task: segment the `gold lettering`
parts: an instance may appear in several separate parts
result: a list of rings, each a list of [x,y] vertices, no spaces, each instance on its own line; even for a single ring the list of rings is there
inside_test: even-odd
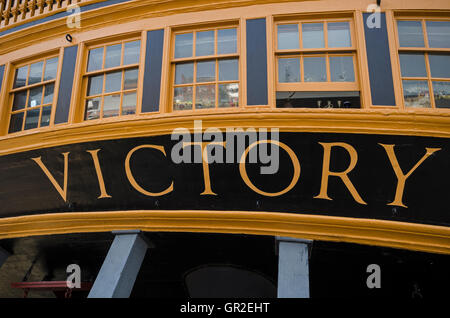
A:
[[[111,197],[106,191],[105,185],[100,165],[98,157],[98,153],[101,149],[98,149],[94,150],[89,150],[86,152],[90,153],[93,159],[94,165],[96,172],[99,186],[100,190],[100,195],[97,199],[106,198],[111,198]]]

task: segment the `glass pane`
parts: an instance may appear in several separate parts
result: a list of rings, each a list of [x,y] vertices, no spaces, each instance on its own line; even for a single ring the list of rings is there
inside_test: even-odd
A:
[[[405,104],[406,107],[431,107],[428,84],[426,81],[403,80],[403,88]]]
[[[354,82],[355,80],[353,61],[353,56],[330,56],[330,69],[331,81],[336,82]]]
[[[198,62],[197,64],[197,68],[196,81],[199,82],[210,82],[215,81],[215,74],[216,62],[214,61],[208,61],[206,62]]]
[[[43,86],[38,86],[40,87],[37,87],[30,89],[30,93],[28,103],[28,107],[34,107],[40,105],[41,105],[42,98]]]
[[[103,88],[103,84],[104,74],[100,75],[89,77],[88,82],[88,96],[97,95],[102,93]]]
[[[12,110],[14,111],[25,108],[27,95],[27,90],[23,91],[19,91],[21,92],[14,93],[13,107]]]
[[[122,82],[122,71],[117,71],[119,72],[114,72],[106,74],[105,85],[105,93],[119,91],[121,90]]]
[[[333,23],[327,23],[328,35],[328,47],[332,48],[339,47],[352,47],[351,41],[350,26],[348,22],[337,22]]]
[[[15,78],[14,83],[14,88],[22,87],[26,85],[26,81],[28,73],[28,66],[24,66],[16,70]]]
[[[218,50],[217,54],[230,54],[237,53],[237,29],[233,28],[235,29],[224,29],[218,30],[217,50]]]
[[[423,36],[422,25],[420,21],[397,21],[398,33],[399,39],[399,43],[401,47],[424,47],[424,41]]]
[[[133,93],[125,93],[123,96],[122,115],[126,115],[135,114],[136,110],[136,106],[137,96],[136,92],[131,92]]]
[[[124,76],[124,90],[132,89],[137,88],[138,78],[138,70],[137,68],[135,69],[126,70]]]
[[[44,63],[42,62],[44,61],[32,64],[31,63],[29,77],[28,81],[28,85],[29,85],[41,82],[42,78],[43,65]]]
[[[192,83],[193,81],[193,76],[194,64],[192,63],[184,63],[180,64],[176,64],[175,77],[175,84],[179,84]]]
[[[91,99],[90,99],[86,101],[86,107],[85,120],[98,119],[100,116],[101,98],[99,97]]]
[[[22,130],[23,120],[24,116],[24,112],[20,112],[22,113],[13,114],[11,117],[10,124],[8,132],[11,133],[17,132]]]
[[[278,81],[281,83],[296,82],[300,82],[300,58],[281,58],[279,59],[278,60]]]
[[[25,130],[37,128],[39,123],[40,109],[41,108],[37,108],[37,109],[30,110],[26,112],[26,117],[24,129]]]
[[[279,50],[288,49],[298,49],[299,47],[299,39],[298,24],[287,24],[285,25],[278,25],[277,30],[277,34],[278,48]]]
[[[450,78],[450,55],[438,54],[429,54],[429,60],[431,72],[431,77],[438,78]]]
[[[97,70],[102,69],[103,57],[103,46],[99,48],[90,50],[89,53],[88,64],[88,68],[87,70],[88,72]]]
[[[175,58],[177,58],[192,57],[193,47],[193,33],[189,33],[185,34],[177,34],[175,38]]]
[[[219,60],[219,81],[235,81],[239,80],[239,71],[238,67],[239,63],[238,64],[238,59],[227,59],[223,60]]]
[[[437,108],[450,108],[450,82],[443,82],[433,81],[433,89],[435,101],[435,104]]]
[[[44,81],[55,79],[57,74],[58,60],[57,56],[56,58],[48,59],[46,62],[44,76]]]
[[[401,71],[403,77],[427,77],[424,54],[419,53],[403,54],[403,53],[399,55],[400,59]]]
[[[303,24],[302,25],[302,38],[303,48],[324,48],[324,40],[323,23],[305,23]]]
[[[304,57],[303,61],[304,65],[304,82],[323,82],[327,81],[326,64],[325,57]]]
[[[113,95],[109,95],[104,97],[103,112],[103,118],[111,117],[119,115],[120,101],[120,94],[115,94]]]
[[[135,64],[139,63],[140,53],[140,40],[136,41],[130,42],[125,43],[124,52],[124,58],[123,65]]]
[[[426,21],[426,27],[428,36],[429,46],[432,48],[450,48],[450,22],[436,21]]]
[[[50,122],[51,112],[51,106],[45,106],[47,107],[43,107],[40,126],[41,127],[49,126]]]
[[[176,110],[183,110],[192,109],[192,100],[193,90],[192,86],[188,86],[190,87],[176,87],[174,90],[174,94],[173,109]]]
[[[201,85],[196,87],[196,109],[210,108],[214,108],[215,106],[215,85]]]
[[[54,85],[52,82],[51,84],[45,85],[44,91],[44,97],[43,104],[49,104],[53,103],[54,89]]]
[[[118,45],[114,45],[108,46],[106,47],[105,66],[105,68],[108,68],[120,66],[121,60],[121,56],[122,44],[116,44]]]
[[[196,35],[196,56],[201,56],[214,55],[214,31],[205,31],[203,32],[197,32]]]
[[[239,101],[239,84],[235,83],[231,84],[219,84],[219,107],[238,107]]]

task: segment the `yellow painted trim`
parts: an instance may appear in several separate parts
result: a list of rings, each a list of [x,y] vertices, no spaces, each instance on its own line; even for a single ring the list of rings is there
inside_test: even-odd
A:
[[[66,213],[47,214],[6,218],[0,219],[0,239],[34,236],[72,233],[105,232],[116,230],[137,229],[154,232],[193,232],[284,236],[326,241],[344,242],[398,248],[410,250],[446,254],[450,254],[450,227],[437,226],[379,220],[309,215],[288,213],[234,211],[165,211],[157,210],[155,211],[128,211],[106,212]]]

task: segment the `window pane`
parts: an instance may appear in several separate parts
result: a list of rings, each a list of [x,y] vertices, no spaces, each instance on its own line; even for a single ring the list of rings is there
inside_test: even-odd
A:
[[[34,107],[40,105],[41,105],[43,88],[44,87],[40,86],[38,87],[37,87],[30,89],[30,93],[28,103],[28,107]]]
[[[323,23],[304,23],[306,24],[302,24],[302,38],[303,48],[324,48],[324,40]]]
[[[231,84],[219,84],[219,107],[237,107],[239,103],[239,84],[235,83]]]
[[[26,117],[24,129],[25,130],[37,128],[39,123],[40,109],[41,108],[37,108],[37,109],[30,110],[26,112]]]
[[[123,96],[122,115],[126,115],[135,114],[136,110],[136,106],[137,96],[136,92],[131,92],[133,93],[125,93]]]
[[[196,109],[210,108],[214,108],[215,106],[215,85],[201,85],[196,87]]]
[[[117,71],[119,72],[114,72],[106,74],[105,85],[105,93],[111,92],[120,91],[122,86],[122,71]]]
[[[49,126],[50,122],[51,112],[51,106],[45,106],[47,107],[43,107],[42,112],[40,127],[42,127]]]
[[[300,82],[300,58],[281,58],[279,59],[278,60],[278,81],[281,83],[296,82]]]
[[[139,63],[140,53],[140,40],[136,41],[130,42],[125,43],[124,52],[124,58],[123,65],[135,64]]]
[[[88,96],[97,95],[102,93],[103,87],[103,82],[104,76],[103,74],[101,75],[89,77],[88,82]]]
[[[328,47],[334,48],[337,47],[351,47],[352,45],[351,43],[350,26],[348,22],[337,22],[333,23],[327,23],[328,35]]]
[[[277,34],[278,48],[279,50],[288,49],[298,49],[299,47],[299,39],[298,24],[287,24],[285,25],[278,25],[277,30]]]
[[[174,90],[174,94],[173,109],[176,110],[181,110],[192,109],[192,94],[193,90],[192,86],[188,86],[190,87],[176,87]]]
[[[201,32],[196,32],[196,56],[201,56],[214,55],[214,31],[205,31]]]
[[[121,60],[121,56],[122,44],[116,44],[118,45],[114,45],[108,46],[106,47],[105,66],[105,68],[108,68],[120,66]]]
[[[103,47],[100,48],[89,50],[88,67],[88,72],[97,70],[102,69],[103,57]]]
[[[406,107],[431,107],[428,84],[426,81],[403,80],[403,88],[405,104]]]
[[[450,22],[436,21],[426,21],[426,27],[428,36],[429,46],[432,48],[450,48]]]
[[[223,60],[219,60],[219,81],[235,81],[239,80],[238,59],[227,59]]]
[[[28,66],[24,66],[16,70],[15,78],[14,83],[14,88],[22,87],[26,85],[26,81],[28,73]]]
[[[353,63],[353,56],[330,56],[330,69],[331,81],[336,82],[354,82],[355,80],[354,70]]]
[[[224,29],[218,30],[217,50],[218,50],[217,54],[230,54],[237,53],[237,29],[233,28],[235,29]]]
[[[43,104],[49,104],[53,103],[54,89],[54,85],[52,82],[51,84],[45,85],[44,92],[45,90]]]
[[[401,72],[403,77],[427,77],[425,62],[425,58],[423,53],[412,53],[410,54],[400,54],[400,58]]]
[[[399,39],[399,43],[401,47],[424,47],[424,41],[423,36],[422,25],[420,21],[397,21],[398,33]]]
[[[28,92],[26,89],[25,91],[22,91],[15,93],[14,94],[13,106],[12,110],[14,111],[25,108],[26,104],[27,92]]]
[[[29,85],[41,82],[42,78],[43,65],[44,63],[42,62],[44,61],[32,64],[31,63],[29,77],[28,81],[28,85]]]
[[[119,115],[120,103],[120,94],[113,94],[115,95],[110,95],[104,96],[103,113],[103,118],[111,117]]]
[[[431,72],[431,77],[438,78],[450,78],[450,55],[438,54],[429,54],[429,60]]]
[[[17,132],[22,130],[23,120],[24,116],[24,112],[20,112],[22,113],[13,114],[11,117],[10,124],[8,132],[11,133]]]
[[[126,70],[124,76],[124,90],[132,89],[137,88],[138,78],[138,69],[136,68],[137,69]]]
[[[175,79],[175,84],[179,84],[192,83],[193,81],[193,76],[194,64],[192,63],[184,63],[180,64],[176,64]]]
[[[450,108],[450,82],[443,82],[433,81],[433,89],[435,101],[435,104],[437,108]]]
[[[91,99],[90,99],[86,101],[86,107],[85,120],[98,119],[100,116],[101,98],[99,97]]]
[[[180,34],[176,35],[175,40],[175,58],[177,58],[192,57],[193,47],[193,33],[188,33],[186,34]]]
[[[304,57],[303,62],[304,60],[304,82],[323,82],[327,81],[326,64],[325,57]]]
[[[196,81],[199,82],[208,82],[215,81],[215,74],[216,62],[214,61],[208,61],[206,62],[198,62],[197,64],[197,68]]]
[[[44,81],[55,79],[57,74],[58,60],[57,56],[56,58],[48,59],[46,62],[44,76]]]

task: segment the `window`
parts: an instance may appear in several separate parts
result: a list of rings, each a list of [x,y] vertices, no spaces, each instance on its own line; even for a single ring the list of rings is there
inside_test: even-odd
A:
[[[434,108],[450,108],[450,21],[422,20],[397,20],[397,24],[399,55],[403,90],[404,102],[405,107]]]
[[[83,80],[85,95],[85,102],[84,119],[89,120],[128,115],[137,113],[137,92],[139,73],[140,53],[141,41],[137,39],[132,40],[125,40],[95,47],[89,49],[86,70]]]
[[[352,32],[352,21],[347,19],[338,19],[334,20],[324,20],[282,21],[275,24],[276,42],[275,47],[277,103],[277,107],[317,107],[321,108],[342,107],[359,107],[359,86],[357,81],[356,54]]]
[[[49,126],[51,124],[52,112],[55,101],[54,95],[56,79],[58,72],[58,56],[54,56],[39,60],[28,64],[19,66],[15,68],[15,74],[12,88],[10,92],[11,108],[11,113],[9,127],[9,133]]]
[[[237,107],[239,103],[239,58],[238,31],[237,27],[223,27],[196,31],[185,33],[174,33],[174,46],[172,62],[173,85],[172,98],[173,110],[184,110],[218,108]]]

